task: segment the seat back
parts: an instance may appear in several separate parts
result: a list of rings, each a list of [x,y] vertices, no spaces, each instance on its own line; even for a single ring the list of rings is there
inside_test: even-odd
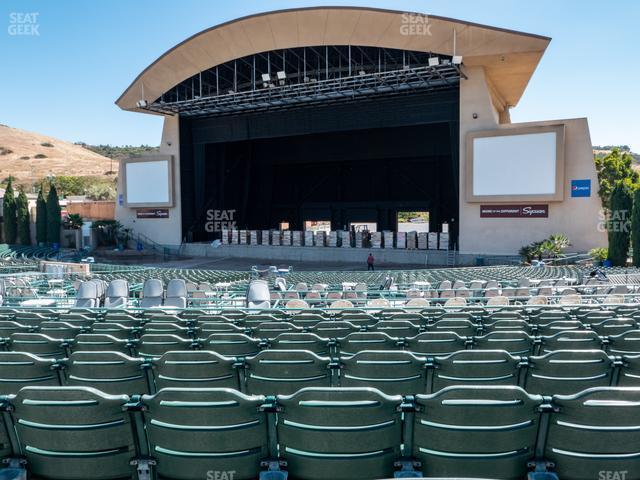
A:
[[[107,289],[104,306],[107,308],[123,308],[127,306],[129,293],[129,286],[127,281],[122,279],[111,280]]]
[[[341,355],[352,355],[365,350],[395,350],[399,349],[399,338],[393,338],[386,333],[380,332],[354,332],[343,338],[337,339],[338,348]]]
[[[143,368],[145,361],[141,358],[133,358],[119,352],[101,351],[87,351],[85,352],[74,352],[64,363],[64,372],[65,384],[70,386],[91,387],[106,393],[136,395],[150,392],[146,374]]]
[[[55,360],[48,358],[42,358],[29,353],[19,352],[0,352],[0,366],[1,370],[0,381],[0,395],[16,394],[22,387],[29,386],[53,386],[60,385],[59,377],[54,368]]]
[[[419,333],[419,326],[409,321],[403,320],[382,320],[368,329],[375,332],[382,332],[387,334],[391,337],[401,338],[408,337],[413,337]]]
[[[149,308],[156,307],[162,305],[163,298],[164,294],[164,285],[162,281],[158,279],[147,279],[144,283],[143,287],[142,298],[140,301],[140,307],[145,308]]]
[[[294,478],[302,478],[310,480],[352,480],[393,477],[394,463],[400,455],[400,445],[402,441],[401,417],[398,408],[402,400],[400,396],[387,396],[376,390],[360,388],[336,389],[306,388],[290,396],[278,396],[278,402],[282,409],[278,416],[277,430],[281,455],[288,463],[288,472]]]
[[[252,357],[246,358],[245,375],[245,388],[248,393],[253,394],[276,395],[280,394],[287,395],[306,387],[331,387],[330,357],[320,357],[311,352],[302,350],[264,350]]]
[[[133,471],[129,461],[136,456],[133,433],[128,414],[122,407],[130,399],[125,395],[108,395],[92,388],[80,387],[27,387],[20,390],[13,401],[18,437],[32,475],[38,478],[74,480],[94,479],[99,480],[131,478]]]
[[[619,335],[628,331],[638,329],[638,324],[634,318],[610,318],[609,319],[603,320],[596,323],[591,323],[589,327],[601,336],[612,336]]]
[[[141,336],[140,341],[137,347],[137,354],[143,357],[159,357],[168,351],[177,350],[189,350],[192,346],[192,340],[187,338],[180,337],[172,334],[146,334]]]
[[[205,350],[213,351],[223,356],[234,357],[244,357],[254,355],[260,351],[260,340],[248,336],[240,333],[215,333],[207,337],[202,343],[202,349]]]
[[[405,349],[417,355],[425,356],[446,355],[466,348],[466,338],[459,335],[455,332],[447,331],[427,331],[410,338],[405,339]]]
[[[321,337],[334,339],[344,337],[351,333],[359,331],[359,327],[356,326],[347,321],[336,320],[338,321],[323,321],[310,328],[309,331],[316,334]]]
[[[570,395],[592,387],[609,386],[611,381],[613,361],[603,350],[558,350],[542,356],[529,357],[526,380],[524,387],[528,392],[550,396],[556,394]]]
[[[519,380],[519,364],[521,359],[501,350],[463,350],[444,357],[436,357],[433,361],[433,373],[428,392],[434,392],[453,385],[517,385]]]
[[[426,392],[426,359],[405,351],[361,351],[352,356],[340,358],[341,365],[340,374],[340,387],[371,387],[391,395],[406,395]]]
[[[617,386],[624,387],[640,387],[640,355],[627,355],[623,357],[623,365],[620,372],[617,383]]]
[[[153,362],[155,383],[157,391],[163,388],[229,388],[240,390],[239,380],[234,359],[229,357],[225,357],[210,351],[169,351]]]
[[[248,396],[236,391],[221,388],[197,389],[166,388],[153,395],[146,395],[141,398],[146,409],[145,421],[151,454],[157,461],[157,472],[161,478],[186,479],[200,479],[213,478],[210,472],[233,472],[236,479],[258,478],[260,471],[260,461],[268,456],[267,424],[265,414],[258,410],[265,400],[262,396]]]
[[[278,321],[271,322],[266,322],[260,323],[257,327],[253,328],[252,334],[256,338],[265,338],[270,339],[275,337],[282,333],[291,332],[303,332],[300,328],[288,322]]]
[[[430,477],[465,478],[493,478],[516,479],[527,478],[527,461],[533,458],[539,422],[538,408],[543,402],[542,396],[533,396],[516,386],[477,386],[452,386],[431,395],[419,395],[415,398],[420,410],[415,414],[414,429],[413,456],[422,462],[423,471],[428,472]]]
[[[640,388],[600,387],[589,389],[572,396],[554,396],[552,401],[555,408],[551,416],[544,457],[556,464],[555,469],[560,478],[570,480],[593,478],[599,472],[628,472],[626,478],[637,478],[640,471],[640,456],[638,452],[638,425],[640,425]]]
[[[473,336],[477,334],[477,326],[472,321],[465,319],[447,318],[443,318],[428,326],[426,331],[442,331],[455,332],[462,336]]]
[[[85,351],[116,351],[122,353],[129,354],[131,349],[128,341],[123,339],[117,338],[111,335],[105,334],[80,334],[75,337],[71,347],[74,352]]]
[[[527,356],[533,352],[534,344],[534,338],[523,331],[494,331],[485,335],[474,338],[473,350],[503,350],[515,355]]]
[[[595,331],[568,330],[570,331],[562,331],[550,336],[542,336],[540,353],[546,353],[557,350],[579,350],[600,349],[602,346],[602,341]]]
[[[318,335],[311,333],[286,332],[288,333],[281,333],[274,338],[269,340],[269,348],[272,350],[305,350],[313,352],[320,356],[327,356],[329,349],[329,339],[319,337]]]
[[[608,337],[608,349],[609,353],[616,355],[636,355],[640,354],[640,329],[633,330],[617,335]]]
[[[61,358],[65,357],[65,351],[62,340],[52,338],[46,335],[34,333],[15,333],[10,335],[10,347],[12,351],[31,353],[41,357],[54,358]]]

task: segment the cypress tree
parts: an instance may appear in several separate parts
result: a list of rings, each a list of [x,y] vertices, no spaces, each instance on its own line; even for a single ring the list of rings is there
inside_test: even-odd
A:
[[[640,188],[634,191],[631,221],[631,242],[633,250],[633,265],[637,267],[640,266]]]
[[[627,185],[621,182],[616,185],[611,194],[610,203],[610,217],[608,223],[609,259],[614,266],[625,266],[627,261],[630,242],[630,218],[633,202],[633,198],[631,188]]]
[[[30,218],[28,206],[28,200],[26,194],[21,189],[16,202],[17,233],[18,243],[21,245],[31,245],[30,224]]]
[[[17,229],[16,208],[16,203],[11,179],[10,177],[7,185],[3,199],[3,219],[4,239],[6,244],[15,244],[16,242]]]
[[[61,212],[57,191],[53,182],[50,187],[46,202],[47,214],[47,242],[52,244],[60,242]]]
[[[44,197],[43,191],[41,186],[38,195],[36,205],[36,242],[39,244],[43,244],[47,242],[47,206]]]

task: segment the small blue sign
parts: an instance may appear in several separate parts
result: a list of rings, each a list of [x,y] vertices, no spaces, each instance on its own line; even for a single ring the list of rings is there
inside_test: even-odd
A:
[[[591,197],[591,179],[582,179],[580,180],[571,180],[571,197]]]
[[[124,202],[123,201],[123,194],[118,194],[118,202],[120,206],[122,206]]]

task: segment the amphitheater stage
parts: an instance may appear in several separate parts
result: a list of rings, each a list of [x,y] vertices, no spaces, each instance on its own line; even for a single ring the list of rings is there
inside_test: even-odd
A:
[[[366,267],[366,260],[369,252],[373,253],[376,266],[383,268],[388,265],[417,268],[440,266],[447,266],[447,250],[406,250],[384,249],[346,248],[316,247],[272,246],[262,245],[225,245],[215,248],[208,243],[192,243],[183,245],[180,254],[191,257],[224,258],[235,258],[250,259],[266,263],[273,262],[287,262],[326,263],[330,256],[330,262],[338,264],[361,264]],[[457,253],[455,257],[455,266],[467,266],[476,265],[476,261],[479,255]],[[515,257],[501,256],[482,257],[485,264],[502,264],[513,263]]]

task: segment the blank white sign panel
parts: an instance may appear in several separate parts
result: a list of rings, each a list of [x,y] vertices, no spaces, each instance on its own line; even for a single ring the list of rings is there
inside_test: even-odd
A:
[[[556,186],[556,165],[557,161],[556,138],[556,132],[545,132],[543,133],[482,137],[473,139],[473,195],[478,196],[511,195],[550,195],[555,194]]]
[[[136,162],[126,163],[126,182],[127,202],[132,204],[157,203],[170,203],[169,178],[169,163],[165,160],[160,161]]]

